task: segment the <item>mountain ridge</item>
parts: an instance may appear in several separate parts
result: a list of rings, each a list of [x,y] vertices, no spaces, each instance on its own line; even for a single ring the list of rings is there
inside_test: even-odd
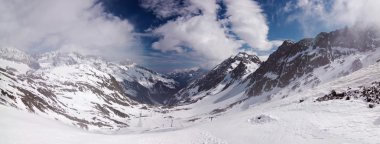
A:
[[[296,79],[306,76],[304,80],[305,84],[313,87],[326,80],[321,79],[317,76],[324,75],[321,73],[316,73],[315,70],[324,66],[328,66],[324,72],[327,73],[340,67],[343,69],[336,74],[330,72],[330,77],[333,78],[346,75],[363,67],[363,61],[367,65],[372,64],[376,62],[377,52],[371,54],[370,52],[375,52],[377,47],[380,47],[379,35],[377,35],[370,29],[358,30],[354,28],[350,29],[346,28],[327,33],[323,32],[319,34],[314,38],[303,39],[296,43],[290,41],[286,41],[279,47],[277,51],[273,52],[260,68],[249,76],[250,89],[246,91],[248,95],[253,96],[259,95],[277,87],[278,88],[283,88],[288,86],[293,81],[297,81]],[[277,76],[272,79],[265,76],[269,72],[270,72]],[[292,89],[297,89],[298,86],[294,84]],[[357,58],[350,59],[350,57],[355,57]],[[367,54],[371,57],[366,57]],[[348,69],[344,67],[350,67]]]
[[[314,38],[303,39],[297,42],[286,41],[263,62],[257,56],[241,52],[234,56],[229,57],[204,75],[191,81],[179,91],[179,83],[168,76],[161,74],[140,66],[130,61],[126,61],[119,63],[110,62],[98,57],[89,57],[74,53],[50,53],[33,58],[20,51],[9,49],[4,51],[0,60],[2,64],[0,68],[1,94],[0,103],[9,106],[47,116],[88,130],[116,130],[137,125],[134,129],[138,129],[142,116],[149,120],[151,116],[160,124],[170,119],[178,119],[186,125],[191,125],[206,115],[212,117],[217,117],[225,113],[239,109],[247,109],[252,105],[266,102],[277,99],[282,99],[292,95],[297,95],[303,92],[347,75],[378,62],[380,57],[380,38],[375,32],[343,29],[327,33],[320,33]],[[192,113],[187,117],[174,117],[171,115],[187,113]],[[39,67],[32,67],[30,63],[37,63]],[[141,113],[149,113],[150,117],[145,115]],[[152,127],[143,127],[149,129]]]
[[[254,71],[258,68],[261,63],[260,59],[255,55],[251,55],[244,52],[239,52],[236,56],[232,56],[225,60],[215,67],[210,71],[192,82],[186,87],[180,90],[176,95],[169,103],[172,104],[180,102],[191,103],[203,98],[204,96],[195,99],[191,99],[192,96],[199,94],[206,91],[206,95],[219,93],[219,92],[223,91],[232,85],[239,83],[250,73]]]
[[[138,117],[140,109],[147,111],[151,110],[154,104],[160,105],[164,99],[170,97],[170,91],[176,92],[177,84],[174,80],[133,63],[123,63],[123,64],[108,62],[99,57],[91,57],[85,56],[75,53],[48,53],[32,60],[41,65],[37,68],[30,68],[29,63],[29,56],[20,51],[8,49],[6,51],[15,51],[19,52],[6,58],[0,57],[0,60],[2,64],[0,68],[1,94],[0,100],[1,104],[43,115],[89,130],[104,129],[114,130],[124,127],[129,127],[131,122],[136,121],[131,117]]]

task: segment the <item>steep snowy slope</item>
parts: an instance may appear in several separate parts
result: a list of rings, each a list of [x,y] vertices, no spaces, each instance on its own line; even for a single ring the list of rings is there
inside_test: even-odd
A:
[[[328,93],[333,89],[338,91],[351,87],[367,86],[373,82],[380,80],[380,64],[377,63],[338,79],[304,91],[302,94],[297,94],[285,98],[254,105],[243,111],[239,108],[244,107],[244,103],[235,106],[236,112],[228,112],[215,118],[211,121],[206,114],[194,121],[203,121],[191,127],[183,127],[180,125],[173,125],[173,128],[157,131],[137,133],[116,133],[112,135],[107,135],[95,133],[90,133],[63,125],[57,122],[39,117],[20,111],[15,110],[8,107],[0,106],[0,112],[3,117],[0,121],[0,134],[1,142],[5,144],[11,143],[18,144],[61,143],[102,144],[102,143],[115,144],[122,143],[151,144],[161,143],[170,144],[177,144],[178,142],[186,144],[244,144],[249,143],[266,144],[301,143],[318,144],[322,143],[331,144],[341,143],[352,144],[377,144],[380,140],[380,117],[379,115],[380,107],[368,108],[367,103],[360,100],[337,100],[318,102],[314,101],[318,98]],[[179,112],[175,116],[191,115],[192,114]]]
[[[60,53],[55,52],[51,53],[47,53],[39,56],[38,62],[41,64],[42,68],[51,68],[68,65],[86,64],[101,71],[109,74],[115,77],[116,81],[120,82],[124,90],[132,99],[141,103],[152,104],[162,104],[166,99],[170,98],[173,94],[179,90],[179,87],[177,82],[163,75],[148,69],[140,66],[135,63],[128,61],[123,61],[119,63],[110,62],[106,61],[99,57],[85,56],[75,53]]]
[[[248,54],[241,51],[240,53],[227,59],[218,65],[209,72],[201,77],[195,80],[189,85],[177,93],[174,99],[171,100],[171,103],[193,103],[203,98],[208,95],[215,95],[226,90],[226,89],[234,87],[239,84],[250,74],[256,70],[260,65],[261,62],[257,56]]]
[[[380,59],[380,37],[376,31],[372,29],[357,29],[353,28],[339,30],[328,33],[320,33],[315,39],[304,39],[296,43],[289,41],[285,41],[278,49],[278,50],[271,54],[267,61],[263,62],[259,68],[247,78],[250,87],[247,91],[248,96],[266,96],[268,100],[272,98],[273,94],[282,93],[281,97],[285,97],[291,95],[291,93],[300,92],[346,75],[372,64]]]
[[[162,98],[169,96],[170,92],[162,89],[176,90],[176,84],[173,80],[168,79],[161,75],[143,68],[135,64],[123,65],[108,62],[96,57],[86,57],[73,53],[49,53],[38,57],[41,67],[37,69],[29,67],[29,60],[24,60],[25,54],[20,52],[19,54],[13,53],[12,57],[0,58],[0,86],[1,94],[0,98],[1,104],[7,105],[32,112],[52,118],[87,129],[116,129],[129,126],[129,123],[136,121],[142,111],[151,111],[150,107],[137,102],[145,103],[159,103]],[[24,59],[19,61],[13,60],[20,57]],[[127,84],[134,83],[133,88]],[[161,113],[159,109],[156,109],[157,113]],[[140,92],[142,88],[144,93]],[[161,97],[154,97],[157,95]]]
[[[5,48],[0,48],[0,57],[1,59],[10,61],[19,62],[28,65],[30,68],[37,69],[40,67],[37,61],[32,57],[24,52],[14,48],[7,47]],[[5,61],[1,61],[4,63],[5,63]]]
[[[186,88],[180,91],[176,96],[176,100],[184,105],[176,108],[189,109],[189,112],[194,114],[194,120],[204,115],[211,117],[222,115],[227,112],[233,112],[241,109],[237,106],[243,103],[241,108],[245,109],[252,105],[268,102],[272,100],[281,99],[294,95],[302,94],[306,91],[325,83],[332,81],[375,63],[380,59],[379,38],[372,30],[354,30],[345,29],[327,33],[321,33],[314,39],[305,39],[296,43],[289,41],[285,41],[279,49],[270,55],[269,59],[261,64],[250,72],[246,72],[244,76],[234,82],[234,79],[227,76],[226,71],[232,71],[228,65],[232,58],[228,59],[214,69],[203,77],[197,80]],[[323,44],[328,44],[330,40],[331,46],[325,49]],[[200,87],[207,87],[204,91]],[[222,69],[226,67],[230,70]],[[232,81],[231,85],[227,84]]]

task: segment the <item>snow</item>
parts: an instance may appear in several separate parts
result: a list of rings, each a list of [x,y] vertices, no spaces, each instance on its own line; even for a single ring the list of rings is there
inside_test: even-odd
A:
[[[279,75],[272,73],[274,72],[268,72],[263,76],[273,80],[277,78],[278,76]]]
[[[231,112],[217,117],[212,121],[208,120],[189,127],[182,127],[175,125],[175,128],[166,128],[148,132],[141,132],[135,133],[121,131],[117,133],[107,134],[89,132],[65,125],[58,122],[8,107],[0,106],[1,115],[0,124],[1,129],[0,134],[1,143],[26,144],[54,143],[61,144],[71,143],[92,144],[103,143],[113,144],[129,142],[127,143],[146,144],[155,143],[176,144],[179,142],[186,144],[201,144],[205,143],[218,144],[229,143],[233,144],[248,143],[254,142],[260,144],[272,143],[276,144],[289,143],[308,143],[312,144],[327,143],[345,143],[349,144],[360,143],[376,144],[380,141],[379,112],[380,108],[369,109],[361,101],[332,101],[317,103],[312,100],[332,85],[336,87],[345,87],[370,81],[369,77],[376,75],[379,77],[380,73],[380,65],[375,65],[333,82],[309,91],[302,95],[296,95],[282,100],[272,101],[251,107],[247,110],[238,112]],[[264,118],[260,121],[253,121],[259,116]],[[306,99],[302,104],[297,101],[302,98]],[[182,115],[190,115],[185,111],[181,111]],[[143,120],[142,125],[147,122]],[[350,80],[355,80],[351,84]]]
[[[321,81],[320,85],[313,87],[304,86],[301,92],[287,93],[289,89],[280,90],[275,89],[270,93],[265,93],[261,96],[253,97],[241,103],[235,103],[246,99],[245,90],[247,83],[234,82],[226,90],[220,90],[226,83],[221,83],[218,87],[209,91],[197,93],[194,98],[204,97],[195,103],[172,108],[154,107],[142,109],[144,105],[124,106],[112,103],[112,107],[129,114],[132,118],[124,119],[111,114],[116,120],[128,123],[129,127],[109,130],[90,127],[88,132],[72,126],[72,122],[66,118],[50,111],[45,114],[37,111],[38,115],[27,113],[22,105],[18,106],[19,110],[0,104],[0,144],[38,144],[45,143],[68,144],[78,143],[83,144],[116,144],[120,143],[153,144],[161,143],[166,144],[176,144],[180,143],[189,144],[238,144],[251,143],[266,144],[301,143],[318,144],[323,143],[332,144],[339,143],[354,144],[358,143],[369,144],[380,143],[380,106],[369,109],[366,103],[360,100],[315,102],[316,98],[320,97],[334,89],[339,91],[347,88],[365,85],[380,79],[380,63],[370,64],[375,62],[379,52],[375,52],[368,56],[359,53],[346,59],[340,64],[341,58],[331,63],[331,69],[318,68],[313,72]],[[48,83],[59,85],[64,81],[77,82],[85,81],[89,84],[100,87],[98,82],[110,76],[101,69],[93,68],[90,63],[73,64],[38,70],[35,73],[49,79]],[[90,91],[78,91],[74,93],[66,92],[58,88],[54,90],[59,91],[58,100],[68,105],[67,111],[70,115],[91,121],[95,112],[92,108],[94,103],[102,105],[107,103]],[[364,64],[364,68],[344,76],[335,77],[343,70],[347,70],[355,59],[360,59]],[[9,78],[1,75],[1,88],[17,91],[8,85],[24,86],[28,84],[24,81],[16,83]],[[102,121],[109,121],[107,117],[97,116]],[[212,113],[215,109],[227,109],[221,112]],[[110,89],[100,88],[105,93],[110,93]],[[136,69],[132,66],[122,68],[126,70]],[[321,75],[326,72],[330,72],[331,76]],[[108,70],[112,71],[118,69],[114,67]],[[225,81],[232,79],[227,75]],[[144,69],[139,72],[148,73]],[[287,98],[282,96],[288,94]]]
[[[352,144],[357,143],[374,144],[380,141],[379,113],[380,108],[369,109],[362,101],[338,101],[314,102],[313,100],[324,92],[328,92],[331,86],[335,88],[342,88],[372,81],[371,77],[380,78],[380,63],[356,72],[333,82],[318,87],[310,90],[301,95],[295,95],[284,99],[272,101],[253,106],[246,110],[237,112],[231,112],[216,117],[212,122],[208,119],[188,127],[182,127],[176,124],[174,128],[162,128],[146,132],[130,132],[122,131],[110,134],[98,133],[92,133],[62,124],[58,122],[8,107],[0,106],[1,115],[0,124],[1,129],[0,134],[1,143],[27,144],[54,143],[62,144],[71,143],[91,144],[104,143],[112,144],[123,143],[149,144],[154,143],[176,144],[179,142],[186,144],[201,144],[205,143],[218,144],[229,143],[233,144],[248,143],[254,142],[259,144],[274,143],[272,144],[293,143],[307,143],[314,144],[325,143],[329,144],[342,143]],[[176,117],[183,115],[188,116],[193,114],[188,111],[170,113]],[[303,103],[299,103],[298,99],[305,99]],[[142,120],[143,125],[150,120]],[[202,118],[207,118],[207,115],[203,115]],[[258,117],[262,117],[262,120],[257,120]],[[194,105],[194,108],[200,105]]]
[[[200,91],[199,90],[198,82],[203,80],[208,81],[205,78],[207,74],[202,77],[198,78],[198,80],[192,82],[186,87],[176,94],[176,100],[183,100],[183,98],[189,98],[193,100],[199,100],[204,98],[202,97],[222,97],[223,99],[227,97],[234,97],[236,93],[241,93],[246,90],[241,89],[246,87],[246,85],[241,85],[242,81],[259,68],[260,64],[255,62],[250,59],[250,57],[258,59],[258,57],[254,55],[250,55],[246,53],[240,53],[235,56],[231,57],[215,67],[212,71],[223,71],[223,80],[220,82],[215,84],[212,88]],[[233,71],[237,68],[240,63],[244,64],[245,68],[240,77],[236,78],[232,77]],[[241,95],[235,97],[241,100]],[[230,88],[233,86],[234,90]],[[227,88],[229,90],[224,90]],[[234,93],[232,95],[230,92]],[[216,101],[221,101],[217,100],[213,99]],[[214,77],[209,75],[207,76]],[[228,103],[231,104],[232,102]]]
[[[0,58],[1,69],[2,68],[6,68],[4,69],[11,68],[16,70],[16,74],[26,74],[27,70],[28,71],[32,69],[27,65],[23,63],[14,61],[11,61],[3,59]]]
[[[262,124],[276,121],[276,119],[271,116],[267,115],[265,115],[261,114],[261,115],[256,116],[248,120],[251,124]]]
[[[29,55],[22,51],[11,47],[3,47],[1,48],[0,49],[0,57],[8,60],[11,60],[19,62],[29,63],[30,62],[34,60],[29,56]]]
[[[56,112],[61,111],[66,115],[93,123],[101,122],[107,125],[102,127],[88,124],[88,131],[114,131],[120,129],[118,122],[123,122],[127,125],[131,125],[131,129],[138,130],[154,129],[147,122],[145,127],[135,129],[132,125],[136,124],[136,118],[140,112],[147,113],[154,110],[148,107],[146,110],[140,110],[145,104],[138,104],[132,105],[129,97],[123,97],[120,93],[103,85],[108,85],[112,75],[118,77],[120,81],[127,80],[136,81],[136,77],[145,82],[149,85],[153,85],[156,81],[162,80],[163,83],[173,88],[174,80],[168,79],[159,74],[152,72],[132,64],[127,66],[117,64],[104,61],[98,58],[85,57],[75,54],[50,53],[40,57],[39,62],[44,63],[40,69],[32,69],[25,63],[0,58],[1,68],[6,69],[10,68],[15,69],[14,74],[8,74],[8,69],[6,72],[0,71],[0,89],[12,93],[15,97],[15,101],[2,93],[0,104],[15,107],[22,110],[28,111],[29,109],[22,100],[25,94],[17,88],[24,89],[39,97],[58,111],[48,109],[43,112],[33,108],[38,115],[52,119],[56,119],[66,124],[78,126],[78,122]],[[123,117],[116,115],[110,107],[128,115],[130,117]],[[47,96],[36,89],[45,89],[53,94],[53,96]],[[124,102],[126,105],[107,100],[107,97]],[[103,107],[109,112],[102,113],[102,111],[95,108],[96,106]],[[162,110],[159,109],[153,113],[162,113]],[[27,79],[32,78],[32,83]],[[157,123],[162,123],[159,119]],[[32,72],[27,74],[28,70]],[[127,92],[131,93],[132,89]]]
[[[79,54],[75,53],[71,53],[49,52],[51,53],[46,53],[39,56],[38,61],[43,69],[51,69],[56,67],[60,67],[76,65],[86,65],[89,67],[96,68],[96,69],[105,73],[111,74],[115,77],[117,81],[121,81],[126,80],[131,82],[136,81],[143,86],[148,88],[152,88],[156,81],[160,81],[164,83],[164,85],[170,88],[175,88],[175,81],[171,79],[165,78],[163,75],[151,72],[150,71],[140,67],[136,64],[128,61],[124,61],[120,64],[115,62],[109,62],[99,57],[91,56],[83,56]]]

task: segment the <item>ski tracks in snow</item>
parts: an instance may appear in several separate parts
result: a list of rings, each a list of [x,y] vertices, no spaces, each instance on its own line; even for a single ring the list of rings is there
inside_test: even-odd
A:
[[[191,144],[228,144],[227,142],[217,137],[216,137],[210,133],[206,131],[201,131],[198,135],[196,139],[191,142]]]

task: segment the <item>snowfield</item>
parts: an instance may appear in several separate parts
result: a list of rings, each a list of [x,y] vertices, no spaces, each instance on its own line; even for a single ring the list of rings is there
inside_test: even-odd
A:
[[[205,103],[215,102],[223,93],[207,97],[196,103],[179,107],[188,109],[170,112],[169,114],[154,113],[153,118],[145,117],[137,123],[132,123],[132,127],[115,132],[90,132],[46,118],[5,106],[0,105],[0,112],[2,116],[0,120],[0,144],[41,144],[45,143],[64,144],[114,144],[122,143],[145,144],[176,144],[180,143],[191,144],[238,144],[242,143],[269,144],[282,144],[286,143],[295,144],[335,144],[339,143],[350,144],[380,144],[380,106],[368,109],[368,103],[361,100],[334,100],[315,103],[315,99],[328,93],[333,89],[338,91],[352,87],[369,85],[373,82],[380,79],[380,64],[377,63],[335,80],[284,98],[278,98],[274,96],[272,100],[261,103],[253,103],[249,100],[236,105],[231,109],[225,112],[212,115],[206,113],[211,107],[207,108]],[[173,118],[173,124],[167,118],[170,114]],[[156,128],[149,129],[147,125]],[[142,130],[137,130],[140,125]],[[216,108],[220,105],[212,105]],[[188,120],[194,118],[192,122]]]

